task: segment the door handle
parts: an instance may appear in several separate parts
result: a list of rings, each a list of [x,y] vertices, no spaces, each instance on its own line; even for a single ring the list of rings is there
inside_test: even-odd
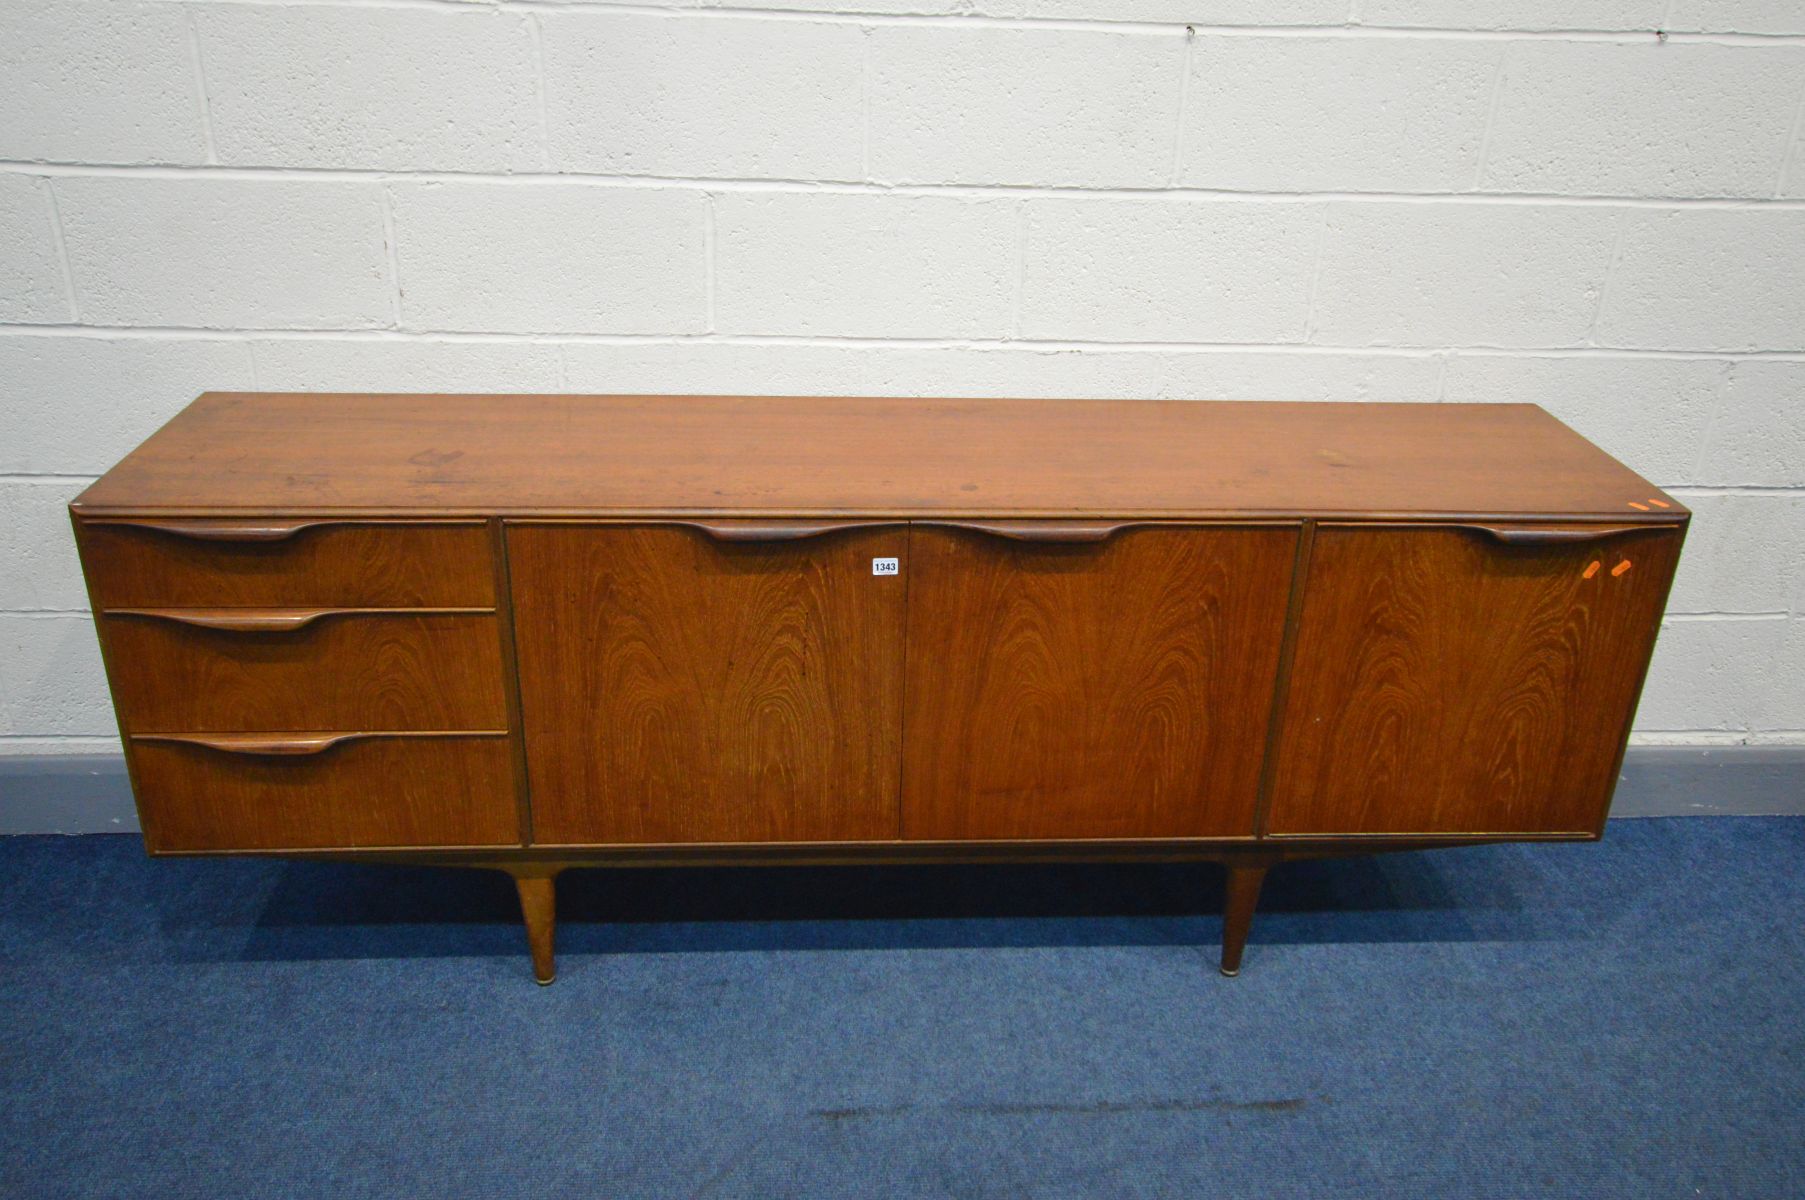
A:
[[[1500,544],[1510,546],[1553,546],[1601,541],[1628,533],[1645,532],[1651,527],[1644,525],[1620,525],[1574,528],[1524,527],[1463,524],[1454,527],[1462,531],[1480,534]]]
[[[698,530],[717,541],[729,543],[784,542],[813,538],[844,530],[895,527],[905,523],[900,521],[788,521],[726,520],[720,521],[680,520],[667,523]]]
[[[1093,544],[1105,541],[1119,531],[1148,523],[1137,521],[1049,521],[1015,520],[982,521],[960,520],[915,521],[917,525],[973,531],[1014,541],[1044,544]]]

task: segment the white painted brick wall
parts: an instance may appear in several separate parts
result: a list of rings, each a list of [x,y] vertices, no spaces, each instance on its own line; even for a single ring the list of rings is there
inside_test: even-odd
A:
[[[260,339],[247,345],[254,354],[257,387],[271,391],[480,392],[558,392],[564,387],[560,346],[521,340],[496,341],[306,339]]]
[[[1023,228],[1020,331],[1023,337],[1068,340],[1186,342],[1296,342],[1302,340],[1309,316],[1310,283],[1321,240],[1324,209],[1316,203],[1272,203],[1243,199],[1039,200],[1026,201]]]
[[[227,340],[57,333],[14,329],[0,331],[0,412],[4,412],[5,437],[0,438],[0,476],[98,476],[179,410],[183,396],[201,387],[228,390],[257,387],[251,343],[241,339]]]
[[[86,486],[86,480],[71,481],[52,478],[16,478],[0,481],[0,508],[9,518],[0,528],[0,558],[8,567],[0,576],[0,612],[59,610],[70,611],[85,608],[86,598],[78,565],[67,552],[69,518],[66,505]]]
[[[862,177],[864,32],[855,24],[787,22],[707,16],[656,16],[568,11],[539,16],[544,38],[547,142],[551,163],[559,170],[648,175],[856,180]]]
[[[1669,603],[1678,612],[1756,612],[1785,613],[1805,599],[1805,496],[1733,494],[1689,496],[1686,501],[1696,514]]]
[[[55,244],[56,223],[51,204],[49,187],[45,182],[18,175],[0,175],[0,320],[11,322],[53,322],[66,320],[72,314]]]
[[[62,506],[201,389],[573,390],[1538,402],[1685,499],[1698,515],[1637,727],[1655,741],[1805,741],[1805,5],[1792,0],[710,0],[430,3],[416,0],[0,0],[0,753],[105,749],[115,737]]]
[[[1007,200],[882,195],[733,193],[713,198],[715,313],[718,328],[726,333],[925,338],[998,338],[1008,335],[1017,262],[1015,205]]]
[[[38,4],[8,0],[0,5],[0,123],[0,155],[8,159],[119,163],[177,163],[202,161],[205,153],[203,117],[186,14],[180,6],[131,3],[127,0],[88,0],[78,3]]]
[[[392,287],[385,248],[381,189],[373,183],[222,179],[192,172],[179,178],[121,176],[63,177],[52,180],[76,311],[87,324],[125,326],[356,328],[389,324],[393,316]]]
[[[1172,123],[1180,92],[1184,44],[1177,38],[1026,28],[956,28],[889,25],[870,32],[868,151],[871,178],[887,182],[1149,187],[1167,183],[1172,171]]]
[[[1761,719],[1773,723],[1775,727],[1790,729],[1805,728],[1805,689],[1783,685],[1775,690],[1774,698],[1767,709],[1760,714]],[[1783,681],[1805,678],[1805,622],[1795,620],[1788,623],[1785,638],[1779,655],[1772,669],[1776,679]]]
[[[1622,213],[1604,207],[1497,204],[1358,203],[1331,206],[1317,268],[1311,332],[1312,341],[1342,345],[1551,347],[1583,345],[1587,341],[1610,264],[1612,247]]]
[[[1739,483],[1746,486],[1798,489],[1805,486],[1805,421],[1800,418],[1805,405],[1805,362],[1769,360],[1754,360],[1732,364],[1720,413],[1703,438],[1696,478],[1703,483]]]
[[[1354,10],[1362,24],[1406,28],[1510,30],[1651,30],[1659,27],[1668,0],[1361,0]]]
[[[1686,31],[1738,32],[1756,34],[1805,34],[1805,7],[1793,0],[1674,0],[1668,26],[1672,29]]]
[[[1174,23],[1203,22],[1224,25],[1337,25],[1347,17],[1347,7],[1339,0],[974,0],[972,7],[979,13],[1004,16]]]
[[[1805,198],[1805,124],[1801,124],[1788,153],[1788,164],[1785,181],[1778,194],[1785,198]]]
[[[395,185],[391,188],[399,289],[399,325],[411,329],[465,331],[652,333],[696,333],[706,329],[705,195],[697,191],[606,188],[582,185],[443,182]]]
[[[579,392],[729,394],[745,390],[745,379],[758,379],[761,393],[797,395],[808,394],[1086,398],[1261,399],[1278,395],[1303,400],[1433,399],[1441,364],[1433,357],[1344,354],[1303,355],[1262,351],[1179,350],[1163,352],[999,348],[949,349],[859,345],[813,345],[705,341],[662,345],[570,344],[563,347],[567,387]]]
[[[453,9],[239,6],[201,7],[194,17],[214,146],[220,163],[253,166],[305,163],[311,166],[504,172],[540,169],[544,161],[530,19],[520,13]]]
[[[67,739],[71,748],[91,748],[97,739],[113,739],[117,734],[91,617],[81,613],[0,612],[0,662],[7,664],[6,686],[0,689],[0,727],[14,732],[7,742],[24,741],[29,752],[56,748]]]
[[[1505,44],[1491,41],[1446,42],[1401,38],[1205,37],[1195,40],[1190,65],[1178,178],[1185,186],[1272,190],[1393,191],[1460,191],[1472,186]]]
[[[1637,729],[1653,733],[1694,732],[1701,742],[1712,741],[1710,734],[1743,734],[1760,729],[1771,719],[1765,715],[1789,704],[1796,710],[1797,677],[1781,679],[1777,660],[1791,626],[1800,624],[1780,617],[1748,617],[1737,619],[1671,617],[1664,623],[1637,717]]]
[[[1616,266],[1599,316],[1597,333],[1599,344],[1644,349],[1753,350],[1797,351],[1805,340],[1805,213],[1803,207],[1755,211],[1710,209],[1638,210],[1626,215]]]
[[[1686,196],[1772,196],[1792,127],[1800,79],[1805,76],[1805,47],[1685,44],[1622,44],[1542,40],[1515,44],[1506,52],[1481,188],[1505,192]]]

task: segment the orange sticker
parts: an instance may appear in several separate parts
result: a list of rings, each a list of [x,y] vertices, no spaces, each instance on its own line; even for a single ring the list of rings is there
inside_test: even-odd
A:
[[[1669,503],[1657,498],[1650,498],[1649,503],[1663,509],[1672,507]]]
[[[1601,565],[1599,561],[1595,560],[1588,565],[1583,574],[1583,578],[1590,579],[1595,576],[1600,569]]]
[[[1612,569],[1611,573],[1613,577],[1620,576],[1630,570],[1632,565],[1630,560],[1625,559]]]
[[[1633,501],[1627,503],[1631,507],[1645,512],[1650,511],[1647,505]]]

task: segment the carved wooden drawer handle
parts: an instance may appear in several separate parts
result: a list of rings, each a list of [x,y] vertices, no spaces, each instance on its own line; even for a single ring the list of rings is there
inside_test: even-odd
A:
[[[1463,531],[1480,533],[1501,544],[1511,546],[1552,546],[1602,541],[1622,534],[1647,531],[1650,527],[1645,525],[1624,525],[1571,528],[1522,527],[1463,524],[1455,527]]]
[[[1016,541],[1049,544],[1090,544],[1103,542],[1119,531],[1147,523],[1134,521],[1099,522],[1095,521],[1033,521],[1019,520],[985,521],[941,520],[916,522],[922,525],[973,531]]]
[[[148,734],[136,735],[133,740],[140,742],[156,742],[199,747],[230,754],[252,756],[309,756],[318,754],[344,743],[374,736],[368,733],[354,732],[316,734]]]
[[[342,523],[330,520],[312,519],[280,520],[263,519],[247,520],[158,520],[108,520],[92,522],[97,525],[142,529],[188,540],[235,543],[267,543],[287,540],[308,529]]]
[[[209,630],[246,633],[274,633],[300,630],[324,618],[355,616],[431,616],[486,615],[494,610],[478,608],[432,609],[312,608],[289,609],[108,609],[105,615],[161,621]]]
[[[123,609],[110,611],[107,615],[130,617],[165,622],[211,630],[248,633],[293,631],[301,629],[325,617],[343,613],[348,610],[320,609],[247,610],[178,610]]]
[[[802,540],[844,530],[885,528],[903,525],[901,521],[716,521],[685,520],[670,523],[701,531],[716,541],[735,543],[776,542]]]
[[[233,755],[294,757],[316,755],[348,742],[389,737],[492,737],[505,736],[505,731],[473,731],[442,734],[426,733],[400,734],[359,731],[321,733],[237,733],[181,734],[151,733],[134,735],[132,741],[194,746]]]

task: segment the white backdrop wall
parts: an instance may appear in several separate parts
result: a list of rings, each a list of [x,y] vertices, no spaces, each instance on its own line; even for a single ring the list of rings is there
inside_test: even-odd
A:
[[[1695,526],[1638,723],[1640,741],[1805,743],[1805,3],[1783,0],[828,0],[675,6],[552,3],[0,0],[0,753],[93,752],[117,745],[63,505],[201,389],[735,392],[1539,402],[1694,507]]]

